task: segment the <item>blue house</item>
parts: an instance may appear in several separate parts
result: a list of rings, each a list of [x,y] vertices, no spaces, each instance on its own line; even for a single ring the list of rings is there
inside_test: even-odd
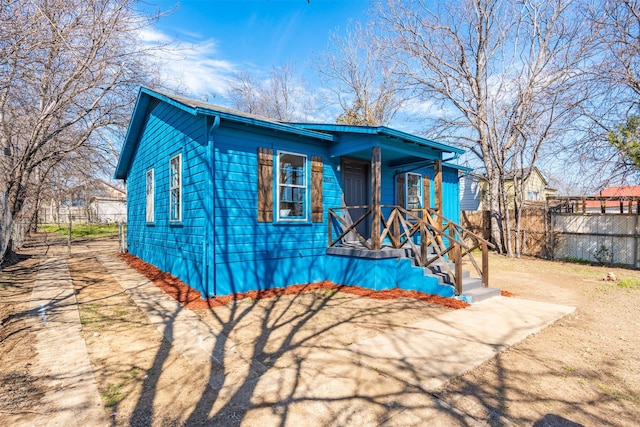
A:
[[[325,280],[379,290],[397,287],[445,296],[460,296],[473,301],[479,291],[487,292],[486,250],[489,244],[481,239],[469,244],[469,235],[459,224],[459,171],[467,169],[452,163],[463,150],[386,127],[364,127],[329,124],[285,123],[147,89],[141,89],[114,176],[127,182],[128,191],[128,252],[174,275],[204,295],[209,297]],[[463,259],[477,268],[477,279],[462,270]],[[484,248],[483,260],[476,262],[471,252],[476,247]]]

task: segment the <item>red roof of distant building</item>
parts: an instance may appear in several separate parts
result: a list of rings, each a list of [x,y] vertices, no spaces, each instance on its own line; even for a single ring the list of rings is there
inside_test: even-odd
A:
[[[594,194],[595,197],[625,198],[626,197],[640,197],[640,186],[614,186],[603,189],[600,193]],[[588,200],[584,202],[588,209],[600,209],[601,205],[601,202],[596,200]],[[619,201],[608,201],[610,202],[605,202],[606,206],[610,208],[619,208]],[[625,212],[627,210],[625,202]]]
[[[603,190],[595,196],[612,197],[640,197],[640,186],[613,186],[607,188]]]

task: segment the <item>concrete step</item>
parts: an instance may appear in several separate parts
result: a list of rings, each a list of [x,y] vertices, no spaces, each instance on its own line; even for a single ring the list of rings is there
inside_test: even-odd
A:
[[[462,284],[462,289],[463,293],[476,289],[482,288],[482,280],[478,278],[464,278]]]
[[[444,263],[434,263],[425,268],[429,270],[434,274],[438,274],[440,273],[444,274],[447,274],[447,270],[443,264]],[[470,277],[470,271],[468,270],[463,269],[462,271],[463,277],[464,278]],[[451,272],[455,273],[455,263],[447,263],[449,268]]]
[[[468,291],[463,291],[462,297],[468,302],[472,304],[492,298],[501,295],[500,289],[491,287],[483,288],[478,288],[472,289]]]
[[[429,276],[436,277],[440,283],[447,284],[452,284],[446,269],[441,266],[435,266],[431,265],[428,267],[423,268],[425,276]],[[470,271],[462,269],[462,274],[463,282],[470,279]],[[455,265],[451,263],[450,267],[452,272],[455,272]]]
[[[482,288],[482,283],[481,279],[477,278],[471,278],[468,271],[463,270],[463,275],[462,288],[463,292],[466,291],[479,288]],[[454,286],[447,275],[445,273],[437,274],[432,273],[427,269],[425,269],[425,276],[433,277],[437,278],[439,283]]]

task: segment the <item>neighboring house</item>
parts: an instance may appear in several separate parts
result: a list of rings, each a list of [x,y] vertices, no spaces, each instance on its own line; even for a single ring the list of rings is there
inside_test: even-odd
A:
[[[452,286],[444,286],[436,278],[425,276],[424,271],[386,248],[367,251],[349,250],[346,235],[342,240],[345,246],[329,248],[329,230],[333,230],[336,223],[353,221],[365,214],[357,229],[374,246],[381,243],[381,235],[372,234],[374,206],[399,205],[411,209],[421,209],[423,205],[439,207],[444,216],[458,223],[460,215],[458,173],[467,168],[444,162],[461,154],[463,150],[386,127],[364,127],[328,124],[283,123],[172,95],[141,88],[114,177],[126,181],[128,192],[128,218],[127,241],[130,253],[172,274],[207,296],[212,296],[328,280],[336,283],[382,289],[398,287],[448,296],[454,295]]]
[[[96,191],[90,194],[87,201],[88,213],[90,222],[103,222],[110,223],[126,221],[126,190],[116,187],[102,180],[98,180],[99,185],[93,185],[103,191]]]
[[[529,202],[544,202],[550,196],[556,195],[557,190],[549,187],[546,179],[537,167],[528,168],[510,171],[505,174],[505,189],[510,207],[513,207],[513,202],[515,195],[514,184],[520,185],[524,178],[524,185],[522,186],[524,194],[524,200],[525,204]]]
[[[505,180],[504,184],[508,202],[509,208],[513,208],[515,194],[514,183],[520,184],[524,178],[524,185],[523,187],[525,204],[536,204],[536,202],[543,202],[550,196],[555,196],[557,190],[550,188],[547,181],[540,171],[535,167],[514,171],[510,171],[505,174]],[[488,191],[489,187],[488,180],[480,175],[471,173],[461,176],[460,181],[461,190],[460,199],[461,210],[489,210],[488,201]]]
[[[47,203],[43,203],[39,210],[39,223],[67,223],[70,219],[74,222],[121,222],[126,221],[126,191],[103,180],[97,179],[84,184],[76,186],[63,193],[60,197],[50,199]]]
[[[465,173],[460,176],[460,209],[463,211],[471,211],[488,210],[488,203],[487,199],[488,195],[488,181],[481,175],[473,173]]]

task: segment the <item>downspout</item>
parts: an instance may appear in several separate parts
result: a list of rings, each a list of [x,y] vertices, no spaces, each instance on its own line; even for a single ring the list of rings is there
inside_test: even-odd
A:
[[[215,226],[215,207],[214,203],[215,191],[215,163],[214,158],[215,152],[214,148],[215,142],[213,136],[215,132],[220,126],[220,116],[214,116],[213,122],[209,128],[207,134],[206,162],[207,172],[207,178],[205,192],[205,212],[209,214],[205,216],[204,221],[205,221],[203,257],[204,279],[207,293],[209,293],[209,280],[213,281],[213,290],[212,295],[206,295],[214,297],[217,295],[215,276],[215,268],[213,235]]]
[[[458,159],[460,157],[460,153],[453,153],[453,156],[451,158],[447,159],[442,159],[442,162],[447,162]]]

